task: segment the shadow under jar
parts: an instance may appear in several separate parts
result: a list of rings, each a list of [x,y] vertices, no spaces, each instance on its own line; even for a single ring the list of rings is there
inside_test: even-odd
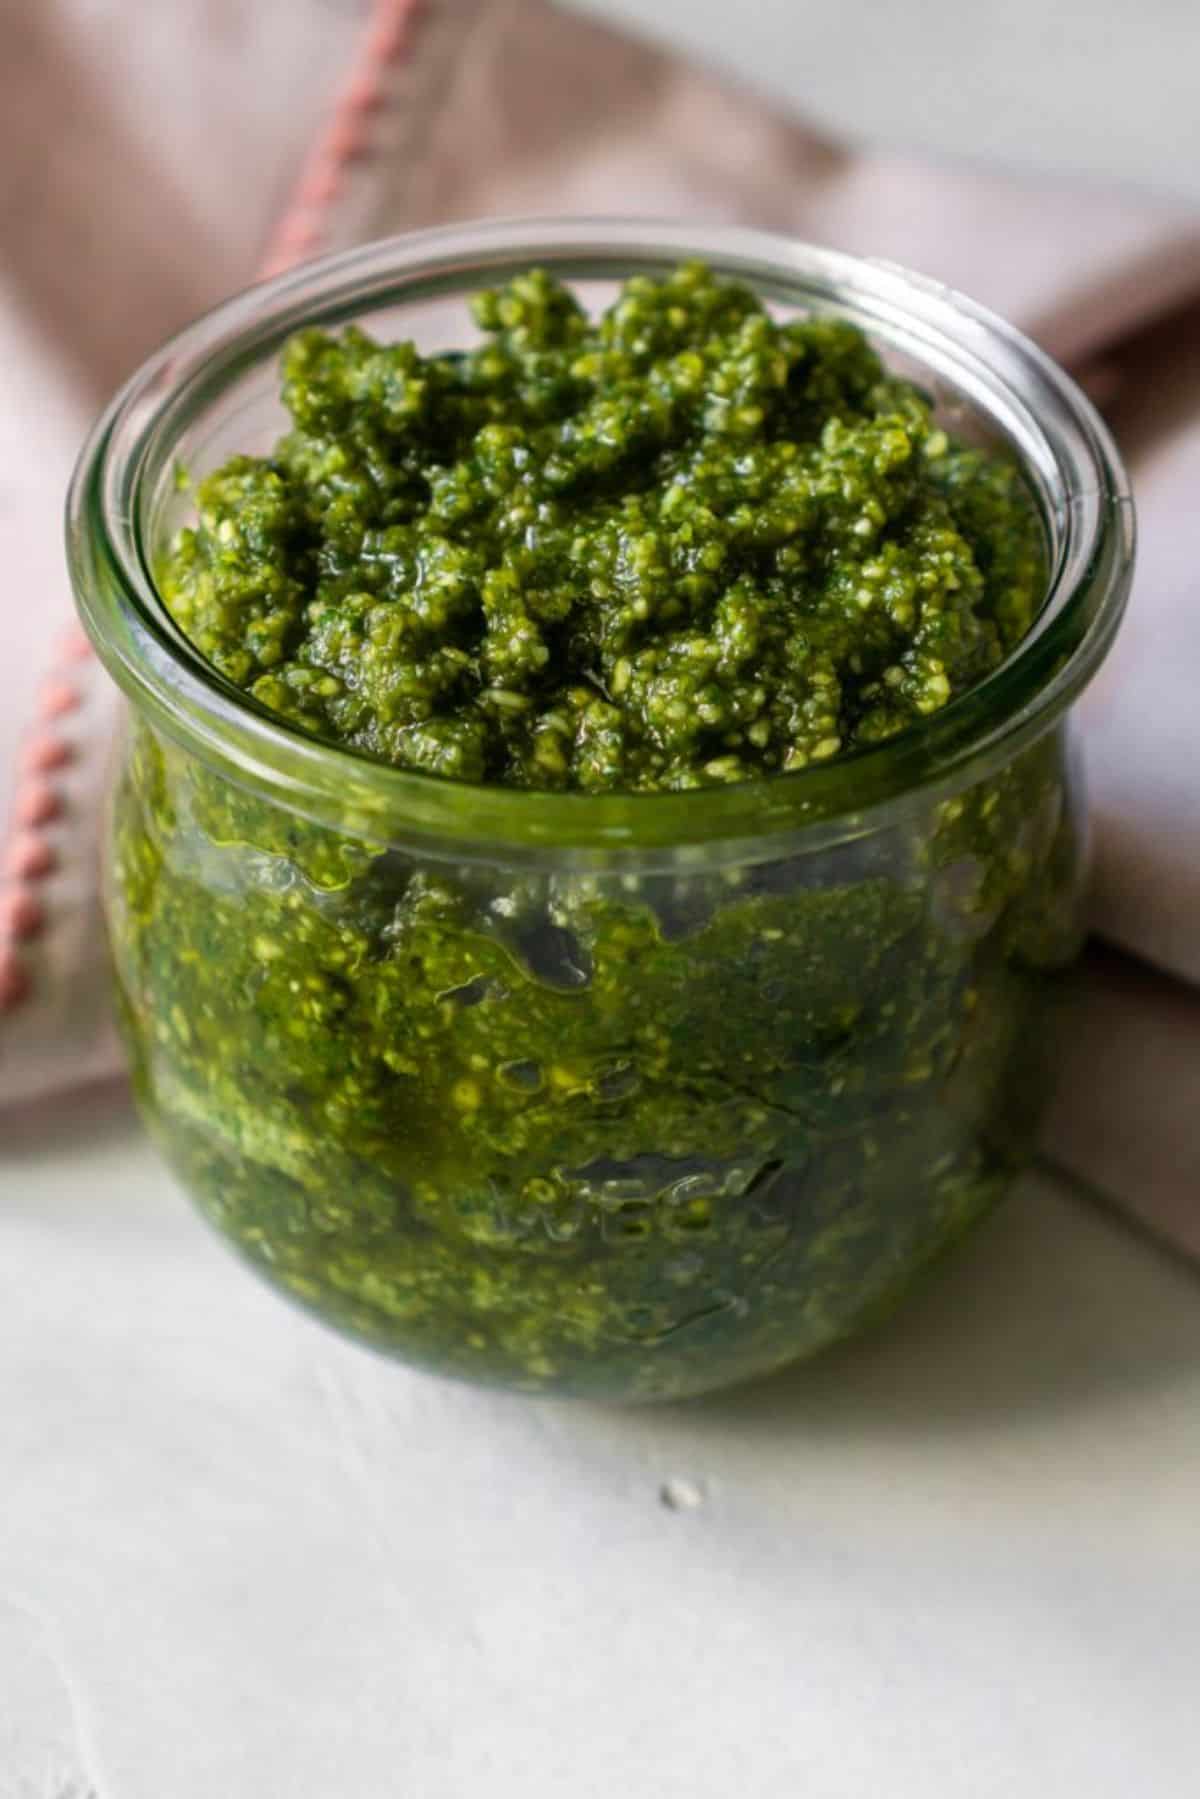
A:
[[[1042,1010],[1079,946],[1084,859],[1081,794],[1066,738],[1066,714],[1110,646],[1129,585],[1133,526],[1126,480],[1104,429],[1071,382],[1019,334],[957,296],[907,273],[750,232],[595,220],[457,228],[372,246],[250,291],[179,336],[120,395],[87,444],[70,499],[70,555],[79,604],[97,650],[131,701],[107,833],[106,902],[122,1019],[142,1108],[168,1160],[208,1218],[267,1279],[327,1321],[389,1353],[440,1371],[525,1389],[628,1399],[676,1398],[746,1378],[813,1352],[874,1320],[997,1199],[1030,1154],[1048,1080]],[[283,424],[275,377],[280,346],[300,325],[363,322],[381,339],[412,338],[425,353],[472,343],[469,296],[536,263],[600,306],[632,272],[658,274],[692,256],[753,287],[778,315],[833,314],[862,326],[889,364],[930,390],[955,436],[1007,444],[1020,460],[1045,527],[1048,593],[1032,630],[995,674],[907,734],[797,773],[684,793],[563,794],[472,786],[399,770],[296,733],[221,679],[180,635],[149,574],[188,510],[176,467],[202,475],[235,451],[266,452]]]

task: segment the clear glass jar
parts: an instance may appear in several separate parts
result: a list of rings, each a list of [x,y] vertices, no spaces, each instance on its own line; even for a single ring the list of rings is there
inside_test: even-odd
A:
[[[130,726],[114,790],[105,882],[119,1001],[141,1106],[169,1161],[207,1216],[266,1278],[328,1321],[388,1352],[441,1371],[522,1388],[625,1398],[674,1398],[742,1379],[819,1349],[883,1314],[919,1273],[991,1205],[1029,1156],[1047,1083],[1041,1009],[1079,944],[1084,856],[1080,783],[1066,743],[1066,714],[1111,643],[1129,587],[1133,530],[1127,482],[1105,430],[1074,385],[1020,334],[952,293],[902,271],[750,232],[598,220],[459,227],[375,245],[256,288],[209,315],[155,356],[117,399],[86,446],[70,500],[70,559],[81,611],[98,651],[129,698]],[[263,452],[280,431],[276,353],[299,324],[357,321],[431,351],[474,342],[469,293],[539,263],[600,303],[633,271],[655,273],[690,255],[753,285],[781,315],[818,310],[857,321],[892,364],[923,383],[955,435],[1006,440],[1021,458],[1046,525],[1050,586],[1035,628],[994,676],[903,737],[788,776],[683,794],[570,795],[478,788],[399,771],[297,734],[222,681],[182,639],[157,598],[149,570],[186,512],[176,466],[202,474],[236,450]]]

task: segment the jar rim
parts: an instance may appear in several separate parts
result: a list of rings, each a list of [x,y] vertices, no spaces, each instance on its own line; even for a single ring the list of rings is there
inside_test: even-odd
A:
[[[862,831],[879,806],[926,799],[1009,759],[1052,724],[1078,696],[1106,655],[1124,610],[1133,563],[1134,521],[1128,477],[1105,425],[1075,382],[1018,329],[945,285],[887,261],[857,257],[756,229],[593,217],[510,219],[412,232],[309,263],[223,302],[161,346],[116,395],[82,448],[68,498],[68,558],[79,610],[98,654],[129,698],[159,726],[231,776],[322,822],[489,851],[675,849],[795,832],[829,841]],[[726,785],[664,793],[564,793],[476,784],[396,767],[298,731],[220,676],[174,625],[156,590],[141,530],[150,476],[164,464],[184,413],[212,403],[235,377],[274,354],[302,324],[346,322],[384,304],[494,282],[535,262],[569,278],[656,273],[693,256],[778,298],[851,318],[878,344],[913,359],[964,395],[1010,438],[1042,504],[1053,542],[1047,595],[1032,628],[995,672],[904,733],[821,764]]]

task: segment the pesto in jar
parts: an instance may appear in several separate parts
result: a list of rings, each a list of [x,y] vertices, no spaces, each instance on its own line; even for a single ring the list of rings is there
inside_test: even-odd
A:
[[[805,1355],[873,1318],[993,1200],[1028,1152],[1042,1087],[1040,1009],[1049,979],[1077,947],[1080,852],[1058,732],[950,793],[914,797],[817,850],[793,834],[742,848],[583,867],[573,857],[438,850],[305,819],[136,719],[117,791],[107,899],[123,1015],[143,1105],[169,1156],[210,1217],[266,1275],[319,1314],[382,1348],[438,1369],[527,1388],[647,1399],[701,1391]],[[481,347],[431,360],[359,333],[301,332],[284,353],[283,394],[294,424],[269,457],[238,457],[207,477],[159,572],[162,595],[179,625],[226,678],[299,730],[400,767],[477,783],[590,793],[690,789],[798,772],[914,727],[995,668],[1031,623],[1045,585],[1040,524],[1009,457],[950,441],[918,389],[888,374],[858,331],[834,318],[775,323],[750,291],[687,264],[660,282],[634,278],[598,322],[537,270],[476,301]]]
[[[1008,457],[955,445],[933,421],[927,396],[890,375],[856,327],[831,318],[775,323],[750,291],[688,264],[662,282],[635,277],[599,321],[588,320],[567,289],[535,270],[474,302],[484,343],[462,356],[422,359],[410,343],[379,345],[361,331],[299,333],[284,352],[283,397],[294,425],[268,458],[237,457],[201,483],[196,526],[183,530],[161,573],[162,592],[178,624],[223,674],[293,725],[400,766],[486,783],[584,791],[688,788],[801,768],[913,726],[994,669],[1029,626],[1045,583],[1039,524],[1016,466]]]

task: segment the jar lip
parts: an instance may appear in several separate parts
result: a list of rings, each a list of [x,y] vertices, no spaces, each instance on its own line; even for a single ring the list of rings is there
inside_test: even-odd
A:
[[[887,261],[861,258],[754,229],[639,219],[590,217],[514,219],[438,228],[386,239],[308,264],[227,300],[166,342],[119,392],[83,446],[68,498],[68,557],[80,612],[100,657],[131,699],[164,729],[231,774],[312,818],[447,841],[459,849],[683,847],[801,830],[832,839],[861,831],[878,806],[929,795],[1007,759],[1053,723],[1085,687],[1111,645],[1127,597],[1134,547],[1132,498],[1123,465],[1105,425],[1072,379],[1015,327],[945,285]],[[138,525],[149,471],[169,451],[170,429],[184,405],[210,400],[240,372],[269,356],[303,323],[343,321],[425,291],[465,290],[536,262],[576,277],[658,271],[691,256],[776,294],[853,318],[875,340],[940,371],[1004,428],[1038,489],[1056,540],[1046,600],[1032,629],[997,670],[915,727],[822,764],[726,786],[652,793],[566,793],[477,785],[382,764],[360,752],[303,735],[223,679],[183,637],[159,600]]]

